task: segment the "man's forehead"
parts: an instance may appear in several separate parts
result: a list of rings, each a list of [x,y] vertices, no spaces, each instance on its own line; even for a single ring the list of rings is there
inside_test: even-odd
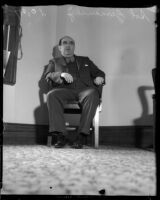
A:
[[[73,41],[74,43],[74,40],[70,37],[65,37],[62,39],[62,43],[64,41]]]

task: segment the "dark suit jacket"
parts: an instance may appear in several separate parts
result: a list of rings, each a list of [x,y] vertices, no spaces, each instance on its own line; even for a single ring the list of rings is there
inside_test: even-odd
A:
[[[79,73],[81,81],[87,86],[85,87],[93,87],[97,89],[100,93],[101,96],[101,91],[102,87],[97,87],[93,82],[94,79],[99,76],[104,78],[105,80],[105,73],[98,68],[88,57],[78,56],[75,55],[76,62],[79,70]],[[53,86],[50,88],[58,88],[56,87],[63,88],[67,88],[67,84],[65,82],[60,76],[62,72],[65,72],[70,73],[69,69],[67,66],[65,61],[63,57],[59,57],[57,58],[53,58],[53,59],[49,61],[49,63],[44,72],[44,75],[46,80],[50,86]]]

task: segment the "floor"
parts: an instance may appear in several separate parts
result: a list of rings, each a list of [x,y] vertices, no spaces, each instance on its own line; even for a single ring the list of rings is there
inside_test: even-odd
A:
[[[101,146],[98,150],[87,146],[83,149],[73,149],[68,146],[62,149],[56,149],[52,146],[51,148],[41,145],[20,146],[6,145],[3,148],[3,187],[1,191],[2,194],[38,194],[61,195],[100,195],[101,191],[103,194],[112,196],[119,195],[134,195],[142,196],[140,195],[152,196],[156,195],[156,173],[155,152],[128,147],[117,147]]]

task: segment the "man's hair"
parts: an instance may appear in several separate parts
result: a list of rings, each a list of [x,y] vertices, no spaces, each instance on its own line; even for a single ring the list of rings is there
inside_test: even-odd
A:
[[[65,38],[69,38],[73,40],[74,42],[75,44],[75,42],[72,37],[68,36],[64,36],[59,40],[59,44],[57,45],[61,46],[63,38],[64,39]]]

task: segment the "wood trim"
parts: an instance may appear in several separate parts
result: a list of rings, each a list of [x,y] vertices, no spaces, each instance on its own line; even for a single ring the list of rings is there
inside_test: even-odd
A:
[[[105,127],[100,127],[100,144],[114,145],[123,146],[132,146],[143,147],[153,145],[153,127],[151,126],[109,126]]]
[[[143,147],[148,146],[153,144],[153,127],[151,126],[101,126],[100,129],[99,141],[101,145],[105,145],[136,146]],[[3,144],[32,144],[47,144],[48,125],[41,125],[10,123],[4,123],[3,134]],[[89,141],[93,140],[93,136],[89,136],[87,141]],[[74,136],[72,135],[74,134],[70,133],[68,134]]]
[[[48,131],[48,125],[23,124],[15,123],[4,123],[3,128],[3,144],[42,144],[45,142]]]

